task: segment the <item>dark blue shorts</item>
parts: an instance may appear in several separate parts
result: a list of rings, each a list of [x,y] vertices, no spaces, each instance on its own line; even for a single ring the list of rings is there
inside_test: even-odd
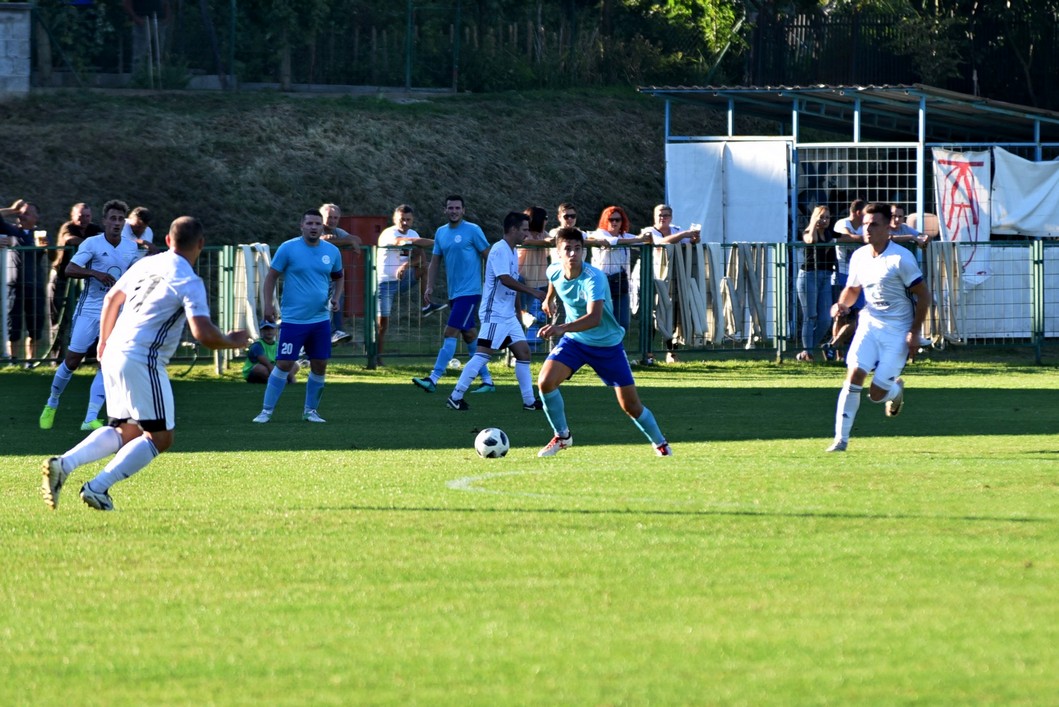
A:
[[[634,384],[632,372],[623,345],[619,344],[607,347],[598,347],[579,343],[565,334],[548,356],[548,360],[555,360],[565,365],[575,372],[585,365],[591,367],[605,384],[612,387],[623,387]]]
[[[476,314],[481,302],[481,295],[473,295],[469,296],[463,296],[450,300],[450,314],[447,321],[447,326],[451,327],[463,332],[476,328]]]
[[[307,356],[310,360],[317,359],[329,360],[331,356],[331,329],[329,320],[305,324],[283,323],[280,329],[276,360],[297,360],[301,349],[304,347]]]

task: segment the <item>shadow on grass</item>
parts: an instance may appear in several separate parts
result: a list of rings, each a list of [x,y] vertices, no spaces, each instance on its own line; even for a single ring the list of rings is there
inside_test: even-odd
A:
[[[305,384],[289,385],[270,424],[251,424],[261,405],[264,388],[229,379],[185,380],[174,379],[177,417],[175,452],[200,452],[332,450],[336,451],[470,448],[476,433],[483,427],[500,427],[524,444],[543,445],[553,434],[542,411],[525,412],[515,384],[505,379],[494,394],[466,396],[471,408],[467,413],[448,410],[443,403],[454,381],[447,378],[435,394],[425,394],[409,383],[336,381],[327,384],[319,410],[329,423],[312,424],[301,421]],[[834,388],[804,387],[737,388],[651,387],[649,379],[641,390],[645,404],[653,411],[664,433],[674,443],[752,440],[830,439],[839,380]],[[901,417],[885,419],[882,406],[863,400],[853,434],[855,438],[902,436],[1035,435],[1052,434],[1059,428],[1059,410],[1053,389],[917,389],[912,378]],[[0,426],[0,454],[44,456],[63,452],[86,436],[79,430],[91,377],[76,375],[65,394],[52,431],[39,430],[37,419],[49,386],[45,375],[3,375]],[[580,374],[563,388],[568,420],[579,441],[591,446],[643,443],[642,435],[618,408],[614,394],[590,374]],[[1055,455],[1055,450],[1034,450],[1032,454]]]
[[[1017,517],[900,513],[781,511],[725,509],[709,509],[687,510],[616,508],[597,509],[531,508],[520,507],[500,508],[470,507],[466,508],[448,507],[402,507],[351,505],[329,507],[313,507],[302,510],[320,512],[334,511],[349,512],[469,514],[491,513],[502,514],[554,514],[580,516],[613,515],[677,517],[749,517],[854,520],[931,520],[969,522],[1032,523],[1051,523],[1055,520],[1050,518],[1021,516]]]

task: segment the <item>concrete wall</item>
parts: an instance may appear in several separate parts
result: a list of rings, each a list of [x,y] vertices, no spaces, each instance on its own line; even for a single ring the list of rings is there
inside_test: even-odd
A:
[[[0,3],[0,99],[26,96],[30,89],[31,53],[31,3]]]

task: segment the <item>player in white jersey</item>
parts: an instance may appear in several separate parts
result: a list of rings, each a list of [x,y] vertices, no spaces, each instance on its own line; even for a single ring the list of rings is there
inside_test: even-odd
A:
[[[540,301],[544,299],[545,293],[519,281],[517,248],[529,234],[529,216],[524,213],[509,212],[503,221],[504,237],[490,248],[486,263],[486,277],[479,312],[481,326],[475,354],[464,368],[454,389],[446,403],[449,408],[456,410],[468,410],[469,406],[462,398],[480,371],[497,351],[508,347],[515,359],[515,373],[523,400],[523,410],[542,410],[542,403],[534,397],[532,373],[530,369],[531,353],[524,331],[515,311],[516,292],[521,292]]]
[[[165,239],[171,251],[138,261],[117,281],[106,295],[100,321],[99,355],[104,373],[110,425],[96,430],[65,454],[47,459],[43,465],[42,493],[47,506],[57,508],[59,494],[68,476],[75,468],[115,455],[98,475],[81,487],[81,499],[96,510],[113,510],[108,488],[141,470],[173,444],[175,421],[172,390],[165,368],[179,343],[186,317],[194,338],[210,349],[243,348],[250,341],[246,331],[221,332],[210,318],[205,286],[192,268],[205,244],[201,222],[186,216],[174,220]]]
[[[71,337],[64,360],[54,374],[49,397],[39,419],[40,429],[51,429],[61,396],[72,377],[99,336],[99,320],[104,297],[109,289],[137,258],[136,242],[122,237],[121,232],[126,220],[127,204],[118,200],[110,200],[103,206],[104,233],[84,239],[64,272],[68,278],[80,278],[86,281],[75,309]],[[93,381],[85,417],[81,427],[82,431],[89,431],[103,427],[103,421],[96,418],[104,402],[104,385],[101,371],[97,371]]]
[[[903,405],[904,384],[900,376],[906,362],[917,351],[920,328],[930,306],[931,298],[914,256],[905,248],[890,241],[890,205],[873,203],[864,210],[868,244],[856,250],[850,259],[847,284],[832,309],[832,316],[845,316],[863,291],[866,301],[847,357],[848,375],[838,398],[835,423],[835,437],[827,452],[842,452],[846,450],[850,432],[860,405],[860,396],[867,373],[874,371],[868,397],[872,402],[884,403],[887,417],[897,416]]]

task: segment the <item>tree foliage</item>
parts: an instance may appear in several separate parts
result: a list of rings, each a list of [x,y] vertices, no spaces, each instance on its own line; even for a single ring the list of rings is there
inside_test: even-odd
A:
[[[412,0],[412,41],[408,43],[408,0],[242,0],[170,0],[176,14],[170,25],[169,60],[193,73],[215,73],[218,56],[241,82],[315,83],[401,85],[410,77],[413,86],[458,88],[476,91],[599,85],[719,83],[772,83],[778,70],[786,83],[817,83],[838,62],[858,63],[858,52],[873,53],[859,63],[858,81],[869,63],[880,72],[863,79],[874,83],[919,82],[1053,108],[1059,107],[1059,87],[1052,78],[1059,59],[1059,0],[592,0]],[[38,0],[37,15],[49,28],[55,68],[105,72],[128,70],[129,23],[118,2],[77,5],[61,0]],[[899,73],[877,58],[886,53],[908,57]],[[851,48],[844,48],[835,27],[851,26]],[[812,32],[795,37],[789,27],[811,22]],[[213,36],[220,46],[210,46],[204,38]]]

